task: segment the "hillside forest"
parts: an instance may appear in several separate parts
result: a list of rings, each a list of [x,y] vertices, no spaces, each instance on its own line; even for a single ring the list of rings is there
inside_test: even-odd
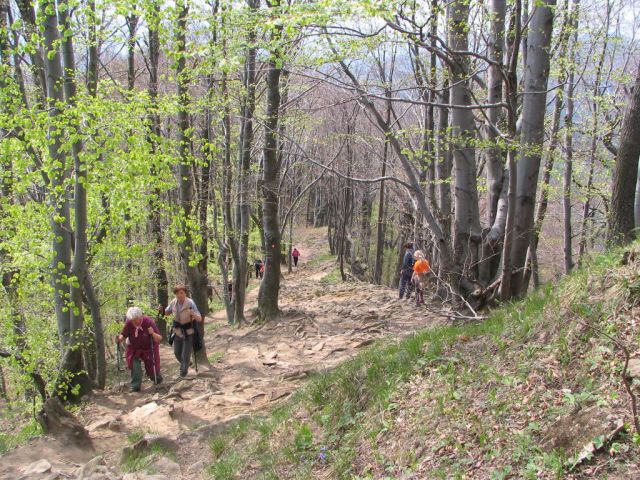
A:
[[[13,414],[36,411],[50,398],[72,401],[108,385],[108,368],[127,307],[135,304],[156,319],[163,336],[168,332],[164,312],[176,283],[186,284],[203,317],[222,310],[229,325],[268,324],[281,318],[281,279],[294,268],[290,256],[302,228],[319,227],[342,280],[362,282],[360,288],[397,287],[407,241],[424,251],[433,272],[429,301],[460,319],[480,319],[488,308],[523,298],[542,285],[569,273],[608,246],[630,242],[640,221],[640,97],[639,4],[633,0],[426,0],[175,0],[0,0],[0,397]],[[264,259],[265,268],[250,321],[245,306],[255,258]],[[209,361],[206,345],[196,356],[203,365]],[[207,323],[197,326],[206,340]]]

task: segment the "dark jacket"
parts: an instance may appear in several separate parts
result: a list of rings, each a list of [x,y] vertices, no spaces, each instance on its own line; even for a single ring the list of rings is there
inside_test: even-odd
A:
[[[414,251],[412,250],[407,250],[404,256],[401,271],[403,276],[410,276],[413,274],[414,256],[413,257]]]

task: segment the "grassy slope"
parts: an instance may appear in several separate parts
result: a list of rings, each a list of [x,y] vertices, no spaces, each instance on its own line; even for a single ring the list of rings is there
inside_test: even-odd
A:
[[[620,377],[624,361],[620,349],[610,338],[627,345],[631,353],[640,351],[640,334],[637,321],[640,308],[640,247],[634,246],[637,259],[622,267],[623,251],[613,252],[600,256],[555,287],[543,287],[522,302],[494,311],[486,322],[423,331],[399,343],[382,342],[330,373],[314,378],[292,401],[269,415],[241,423],[224,436],[211,439],[210,446],[216,460],[208,470],[213,478],[488,478],[640,478],[640,440],[632,429],[629,401]],[[574,424],[584,424],[593,419],[624,419],[626,427],[613,441],[606,444],[589,460],[573,467],[575,456],[582,446],[592,440],[599,448],[602,438]]]

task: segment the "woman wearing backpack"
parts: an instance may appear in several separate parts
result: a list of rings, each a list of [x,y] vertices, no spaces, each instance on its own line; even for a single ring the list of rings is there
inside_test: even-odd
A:
[[[173,329],[174,338],[173,343],[174,354],[176,358],[180,363],[180,377],[186,377],[194,345],[194,338],[197,326],[192,322],[203,322],[202,317],[195,303],[192,299],[187,297],[187,287],[183,284],[177,284],[173,289],[175,297],[169,304],[164,312],[167,314],[174,314]]]

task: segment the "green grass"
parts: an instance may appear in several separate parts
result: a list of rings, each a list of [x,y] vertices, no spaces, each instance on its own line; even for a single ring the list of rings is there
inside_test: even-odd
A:
[[[325,262],[336,259],[336,256],[330,253],[331,252],[326,252],[312,258],[307,264],[311,267],[316,267]]]
[[[42,434],[42,430],[39,424],[34,419],[21,428],[19,432],[15,433],[0,433],[0,454],[4,454],[15,447],[25,443],[30,439],[34,437]]]
[[[153,444],[148,448],[144,448],[140,450],[135,450],[127,453],[121,460],[121,467],[123,472],[130,473],[137,472],[156,473],[153,467],[155,458],[162,457],[166,457],[174,461],[177,459],[175,453],[157,444]]]
[[[162,457],[166,457],[176,462],[176,453],[156,443],[152,443],[149,447],[143,447],[139,449],[129,451],[121,458],[121,467],[124,472],[128,473],[144,471],[148,473],[158,473],[153,470],[153,458]],[[132,446],[144,438],[145,433],[139,430],[135,430],[127,435],[127,440]]]
[[[472,412],[474,392],[486,390],[486,408],[498,426],[508,418],[519,400],[519,387],[526,383],[540,356],[555,355],[562,369],[573,370],[576,349],[588,344],[594,332],[579,334],[561,314],[568,309],[586,319],[603,320],[609,306],[587,303],[590,282],[603,277],[620,263],[620,250],[600,256],[554,286],[546,285],[531,293],[525,300],[508,304],[491,312],[486,321],[421,331],[401,341],[382,340],[331,372],[315,376],[284,405],[266,416],[253,418],[239,434],[233,433],[212,441],[211,448],[217,460],[208,471],[216,479],[239,478],[248,464],[262,472],[261,478],[279,478],[279,472],[286,472],[286,478],[313,478],[315,468],[331,468],[330,478],[352,478],[354,465],[364,444],[371,445],[372,455],[391,472],[398,466],[377,453],[377,436],[392,429],[398,398],[409,379],[428,370],[438,390],[426,392],[425,404],[430,406],[422,415],[439,415],[453,426],[464,421],[460,426],[474,433],[476,446],[484,451],[482,459],[490,465],[497,458],[502,459],[490,473],[490,478],[535,478],[540,470],[557,477],[568,467],[563,452],[542,452],[538,446],[541,425],[534,421],[516,436],[501,428],[495,432]],[[602,400],[601,387],[587,375],[581,373],[575,377],[580,390],[565,395],[561,403],[548,410],[549,418]],[[466,468],[462,460],[448,460],[445,455],[431,473],[432,478],[454,478],[451,473]],[[459,341],[471,342],[482,339],[482,359],[465,357],[465,348]],[[452,436],[446,436],[441,443],[463,454],[467,446]],[[401,462],[406,473],[410,473],[419,459],[403,451]],[[341,280],[337,267],[324,280],[325,286]],[[543,393],[531,398],[530,405],[551,400]],[[599,365],[604,362],[586,356],[582,364]],[[637,290],[635,278],[627,281],[631,295]],[[537,342],[541,332],[553,336],[548,340]],[[510,448],[496,446],[496,439],[502,439]],[[424,429],[424,437],[434,433]]]
[[[338,267],[334,268],[326,275],[319,280],[319,284],[323,286],[337,285],[342,282],[342,278]]]

